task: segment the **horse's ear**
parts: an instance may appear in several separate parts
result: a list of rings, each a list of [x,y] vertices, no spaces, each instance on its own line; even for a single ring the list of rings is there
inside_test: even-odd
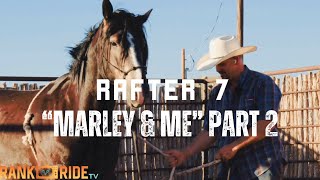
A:
[[[106,20],[112,16],[113,11],[113,7],[109,0],[103,0],[102,7],[103,15]]]
[[[138,20],[141,24],[145,23],[149,17],[153,9],[150,9],[150,10],[145,13],[145,14],[137,16]]]

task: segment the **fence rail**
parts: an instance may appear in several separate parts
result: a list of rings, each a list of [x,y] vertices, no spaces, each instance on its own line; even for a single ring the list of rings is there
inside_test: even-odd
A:
[[[30,77],[26,76],[0,76],[0,81],[52,81],[58,78],[59,77],[36,77],[28,76]]]

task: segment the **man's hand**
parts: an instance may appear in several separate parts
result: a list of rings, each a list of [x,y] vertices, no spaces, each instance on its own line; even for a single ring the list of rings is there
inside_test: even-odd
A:
[[[167,159],[172,167],[180,166],[181,164],[187,160],[187,156],[185,152],[184,151],[174,150],[169,150],[164,153],[170,155],[167,158]]]
[[[184,162],[190,157],[195,154],[200,152],[205,149],[209,148],[215,141],[215,138],[209,136],[209,132],[205,130],[203,130],[196,136],[192,144],[187,147],[183,150],[182,151],[176,150],[169,150],[165,152],[165,153],[169,155],[167,158],[167,159],[172,167],[180,166],[183,162]]]
[[[252,132],[251,128],[247,131],[251,132],[249,134],[249,136],[245,136],[238,139],[230,144],[226,145],[223,147],[216,153],[215,158],[216,159],[220,159],[223,161],[227,161],[233,158],[238,151],[243,148],[249,145],[257,142],[260,141],[265,138],[265,132],[266,126],[271,122],[267,120],[259,120],[257,123],[257,136],[252,136]]]
[[[233,144],[229,144],[224,146],[216,153],[215,158],[216,159],[220,159],[225,162],[226,162],[233,158],[236,154],[238,150]]]

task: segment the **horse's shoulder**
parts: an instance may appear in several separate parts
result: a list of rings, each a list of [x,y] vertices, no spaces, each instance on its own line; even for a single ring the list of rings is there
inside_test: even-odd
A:
[[[50,82],[37,93],[29,105],[28,112],[29,113],[39,112],[39,110],[52,110],[54,109],[52,108],[59,107],[59,103],[64,101],[64,99],[65,95],[68,90],[69,89],[73,87],[72,81],[70,75],[66,74],[62,76],[53,81]]]

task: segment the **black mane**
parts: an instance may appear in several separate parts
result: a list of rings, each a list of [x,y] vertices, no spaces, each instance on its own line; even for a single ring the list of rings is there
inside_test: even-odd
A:
[[[108,30],[106,33],[106,37],[108,38],[119,31],[122,31],[123,35],[126,35],[129,30],[135,38],[136,36],[136,44],[142,45],[140,47],[136,47],[138,51],[142,53],[143,64],[147,65],[148,53],[148,47],[145,35],[145,30],[142,23],[137,22],[135,14],[131,13],[126,10],[122,9],[117,9],[119,10],[114,11],[112,15],[108,21]],[[96,25],[91,28],[87,33],[85,38],[78,44],[74,47],[69,48],[69,54],[72,56],[73,60],[69,67],[69,71],[74,78],[81,73],[82,66],[86,67],[86,63],[88,58],[87,55],[87,51],[93,39],[99,28],[102,28],[103,24],[104,23],[100,23],[100,25]],[[128,53],[129,46],[127,41],[125,41],[126,37],[123,36],[120,41],[121,44],[124,49],[123,54],[124,57],[127,57]]]
[[[123,31],[123,35],[126,35],[129,30],[135,38],[136,36],[136,40],[141,40],[143,41],[135,44],[141,44],[141,47],[137,48],[140,49],[138,50],[144,53],[142,60],[147,61],[148,55],[148,47],[145,35],[145,30],[143,24],[136,20],[137,16],[136,14],[131,13],[124,9],[119,9],[115,11],[110,19],[109,24],[107,35],[107,39],[108,38],[120,30],[121,30]],[[120,41],[121,44],[124,49],[123,56],[127,58],[128,52],[128,47],[129,49],[128,43],[127,41],[123,41],[127,38],[126,37],[122,37]]]
[[[78,44],[74,47],[69,47],[69,54],[72,56],[73,60],[71,64],[69,66],[69,71],[70,71],[75,68],[79,65],[81,61],[86,61],[87,59],[87,49],[88,49],[90,44],[93,39],[93,38],[97,31],[99,26],[95,25],[96,26],[91,27],[87,33],[86,32],[86,37]]]

